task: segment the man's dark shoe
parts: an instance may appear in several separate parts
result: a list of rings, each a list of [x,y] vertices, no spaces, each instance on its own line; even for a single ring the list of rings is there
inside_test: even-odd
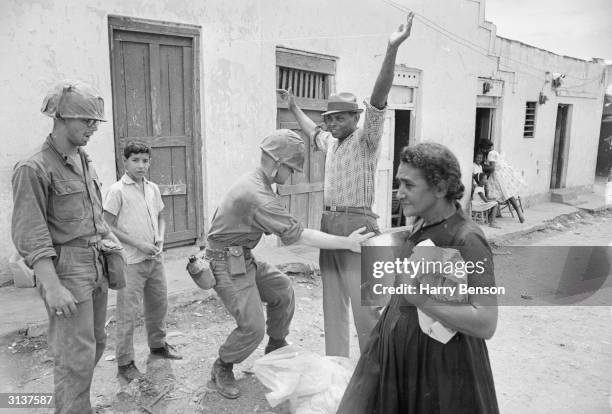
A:
[[[134,361],[132,361],[126,365],[122,365],[118,366],[118,373],[117,375],[125,379],[128,383],[143,376],[141,372],[136,368]]]
[[[218,393],[224,397],[230,399],[234,399],[240,397],[240,391],[237,385],[233,372],[233,364],[223,362],[219,357],[214,363],[212,368],[211,377],[212,380],[216,385]]]
[[[265,348],[264,353],[267,354],[273,351],[286,346],[289,345],[284,338],[279,340],[270,337],[267,345]]]
[[[166,359],[173,359],[178,360],[183,359],[181,358],[183,357],[176,353],[171,352],[175,350],[175,348],[167,343],[163,346],[165,347],[155,348],[150,348],[150,350],[151,354],[162,357]]]

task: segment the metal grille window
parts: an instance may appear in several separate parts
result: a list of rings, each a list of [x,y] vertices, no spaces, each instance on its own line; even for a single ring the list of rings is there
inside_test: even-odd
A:
[[[300,98],[319,99],[327,99],[329,94],[327,78],[327,74],[308,71],[292,68],[278,66],[278,72],[277,87],[283,89],[291,88],[295,96]]]
[[[535,134],[536,109],[536,103],[537,102],[533,101],[526,102],[526,107],[524,129],[524,138],[534,138]]]

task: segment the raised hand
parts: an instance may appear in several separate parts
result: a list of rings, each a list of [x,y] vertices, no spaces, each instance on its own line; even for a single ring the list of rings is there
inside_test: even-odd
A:
[[[397,47],[406,39],[410,36],[411,29],[415,13],[411,11],[408,15],[406,24],[400,25],[397,31],[391,34],[389,40],[389,46]]]
[[[292,92],[292,88],[290,86],[287,90],[283,89],[277,89],[276,91],[279,95],[283,101],[287,102],[289,106],[290,107],[295,106],[295,97]]]

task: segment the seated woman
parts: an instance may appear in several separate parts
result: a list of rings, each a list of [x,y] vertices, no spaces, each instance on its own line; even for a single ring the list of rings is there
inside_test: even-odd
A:
[[[486,181],[486,177],[485,173],[475,174],[473,181],[473,191],[471,203],[471,208],[472,212],[487,212],[488,223],[491,228],[502,228],[496,224],[496,219],[499,209],[498,201],[488,199],[485,191]]]
[[[479,293],[469,294],[464,302],[443,302],[422,294],[393,295],[372,333],[344,395],[337,412],[341,414],[394,414],[417,413],[460,414],[495,414],[499,412],[492,373],[485,341],[493,336],[497,323],[497,300],[495,295]],[[480,263],[482,272],[466,275],[469,287],[495,287],[492,252],[479,226],[465,216],[458,202],[464,193],[459,164],[452,152],[442,145],[433,143],[422,143],[402,149],[400,166],[397,175],[400,185],[398,196],[406,217],[417,217],[412,231],[404,240],[404,250],[407,257],[411,255],[416,245],[429,240],[439,247],[450,247],[457,249],[465,262]],[[417,309],[456,332],[446,344],[432,338],[420,328]],[[396,284],[406,283],[416,286],[419,279],[397,274]]]
[[[518,172],[516,172],[512,166],[505,161],[497,151],[493,150],[493,143],[489,140],[480,140],[479,147],[485,158],[485,164],[483,167],[484,171],[488,174],[490,190],[490,198],[502,203],[508,202],[517,213],[517,217],[522,224],[525,220],[523,213],[516,199],[519,194],[527,185]]]

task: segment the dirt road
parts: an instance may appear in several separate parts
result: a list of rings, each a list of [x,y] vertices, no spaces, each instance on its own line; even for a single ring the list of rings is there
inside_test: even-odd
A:
[[[611,412],[610,377],[612,370],[612,315],[610,306],[579,307],[575,306],[501,306],[497,333],[488,344],[501,412],[513,414],[517,413],[596,414]],[[209,381],[210,368],[215,358],[218,347],[233,326],[233,321],[215,296],[206,297],[197,291],[171,299],[171,310],[168,320],[169,340],[185,358],[181,361],[147,360],[148,352],[142,324],[137,330],[135,338],[137,365],[147,373],[144,380],[129,386],[121,385],[116,378],[116,362],[111,360],[114,353],[113,323],[109,323],[109,336],[107,349],[96,370],[92,390],[92,399],[99,413],[138,413],[161,392],[168,391],[153,408],[155,413],[287,413],[287,405],[271,408],[265,400],[265,389],[250,372],[254,360],[263,355],[263,345],[246,361],[235,368],[244,395],[230,402],[219,396]],[[16,391],[52,392],[52,362],[47,355],[45,336],[31,339],[22,337],[8,338],[0,346],[0,382]],[[321,302],[321,285],[318,276],[299,275],[294,277],[297,302],[295,316],[289,340],[321,354],[324,350]],[[512,241],[513,245],[608,245],[612,236],[612,216],[597,216],[556,223],[549,229]],[[495,258],[497,274],[520,274],[527,270],[504,264],[504,254],[497,254]],[[352,346],[352,356],[357,357],[355,337]],[[49,412],[45,410],[30,410],[35,413]],[[22,414],[28,410],[14,410]]]

